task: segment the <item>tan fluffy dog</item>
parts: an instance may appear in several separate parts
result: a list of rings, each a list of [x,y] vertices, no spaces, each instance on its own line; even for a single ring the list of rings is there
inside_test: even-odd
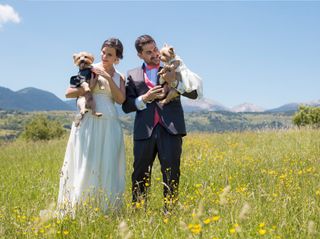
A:
[[[96,104],[93,98],[91,90],[95,87],[98,81],[101,89],[103,88],[102,84],[98,80],[98,78],[91,70],[92,66],[91,66],[94,61],[94,56],[87,52],[80,52],[73,55],[74,64],[79,67],[79,71],[78,75],[71,77],[70,82],[71,87],[82,87],[85,92],[84,96],[79,96],[77,100],[77,105],[79,109],[80,113],[79,117],[75,121],[77,127],[80,123],[80,120],[83,118],[84,114],[88,112],[88,108],[92,110],[92,114],[99,117],[102,116],[102,113],[96,112]]]
[[[175,59],[176,57],[174,50],[174,48],[166,44],[165,44],[163,48],[160,51],[160,59],[164,64],[163,69],[162,67],[161,71],[157,74],[160,75],[159,83],[164,86],[163,87],[165,96],[164,100],[159,101],[164,104],[168,103],[173,99],[179,95],[175,88],[173,87],[176,87],[178,81],[176,80],[172,82],[166,82],[162,76],[167,72],[176,71],[180,64],[179,60]],[[179,73],[176,75],[179,76]]]

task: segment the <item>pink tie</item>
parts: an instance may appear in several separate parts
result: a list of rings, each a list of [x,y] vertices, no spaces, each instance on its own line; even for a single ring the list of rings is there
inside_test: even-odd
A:
[[[144,76],[145,82],[149,89],[153,87],[154,87],[154,85],[150,80],[147,75],[145,69],[144,70]],[[155,108],[154,121],[154,126],[155,126],[159,123],[161,123],[161,120],[159,114],[157,110],[157,108]]]

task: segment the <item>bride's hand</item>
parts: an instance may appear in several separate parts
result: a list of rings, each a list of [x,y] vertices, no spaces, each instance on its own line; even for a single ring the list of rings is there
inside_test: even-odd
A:
[[[94,67],[90,70],[96,74],[101,76],[108,80],[111,79],[111,76],[104,70],[98,67]]]

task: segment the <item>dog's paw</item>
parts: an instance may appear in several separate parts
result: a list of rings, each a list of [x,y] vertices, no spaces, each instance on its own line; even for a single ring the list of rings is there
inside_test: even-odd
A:
[[[99,112],[95,112],[94,115],[98,117],[101,117],[103,114]]]

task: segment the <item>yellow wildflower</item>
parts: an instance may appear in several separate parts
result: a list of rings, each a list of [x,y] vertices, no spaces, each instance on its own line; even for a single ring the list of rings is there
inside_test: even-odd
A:
[[[212,218],[213,221],[218,221],[220,218],[220,216],[218,215],[214,216]]]
[[[261,228],[265,227],[265,223],[260,223],[259,226]]]
[[[266,233],[266,229],[259,229],[259,234],[261,235],[265,235]]]
[[[211,219],[209,218],[206,219],[202,222],[205,224],[209,224],[211,221]]]
[[[193,234],[200,234],[200,233],[202,229],[200,224],[190,224],[192,225],[190,229],[190,226],[188,226]]]

